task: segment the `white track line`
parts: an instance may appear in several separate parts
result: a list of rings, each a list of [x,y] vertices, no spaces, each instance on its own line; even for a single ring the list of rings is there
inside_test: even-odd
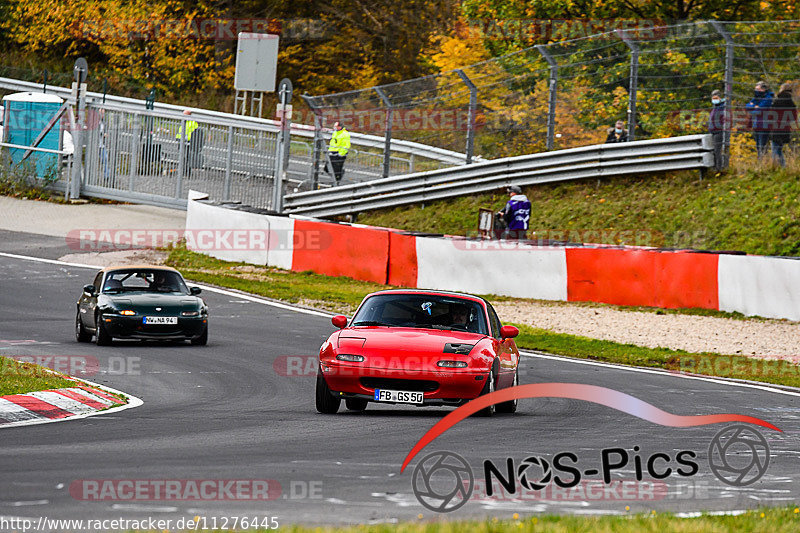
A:
[[[763,385],[756,382],[746,382],[746,383],[696,375],[682,374],[666,370],[644,368],[572,358],[520,350],[521,354],[526,356],[592,366],[597,366],[632,372],[654,374],[666,377],[670,377],[682,379],[690,379],[724,385],[755,389],[773,393],[781,394],[791,396],[800,397],[800,392],[789,391]]]
[[[689,379],[730,386],[755,389],[767,392],[791,396],[800,397],[800,391],[796,392],[779,389],[760,384],[756,382],[749,382],[745,383],[692,375],[681,374],[664,370],[651,369],[614,364],[538,353],[520,350],[522,354],[526,356],[592,366],[596,366],[632,372],[646,373],[681,379]],[[278,308],[316,316],[327,317],[333,316],[333,314],[301,308],[288,304],[275,302],[244,293],[202,285],[197,285],[205,290]],[[99,269],[97,266],[85,265],[60,261],[6,253],[0,252],[0,256],[24,260],[84,268]]]
[[[294,306],[290,304],[282,303],[259,297],[242,292],[229,290],[210,286],[202,284],[194,284],[204,290],[257,303],[295,312],[328,318],[334,316],[334,314]],[[65,262],[58,260],[47,259],[0,252],[0,257],[7,257],[15,259],[47,263],[51,264],[96,270],[101,270],[100,266]]]

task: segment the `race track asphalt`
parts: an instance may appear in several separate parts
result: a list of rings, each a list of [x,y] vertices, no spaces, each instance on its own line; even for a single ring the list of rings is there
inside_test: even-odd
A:
[[[403,474],[399,467],[420,436],[452,409],[370,405],[364,413],[317,414],[314,408],[314,375],[287,376],[280,356],[315,356],[322,341],[334,330],[329,318],[249,301],[235,294],[203,293],[211,309],[209,346],[201,347],[143,342],[120,342],[105,348],[75,342],[72,329],[79,288],[90,281],[95,270],[0,256],[0,356],[75,356],[99,361],[99,372],[87,378],[143,399],[143,406],[112,414],[36,426],[0,429],[0,517],[98,518],[275,516],[281,524],[344,524],[444,518],[509,517],[514,513],[616,513],[657,510],[687,513],[705,510],[728,511],[799,501],[800,394],[550,358],[525,356],[521,364],[520,383],[560,382],[591,384],[622,391],[676,415],[735,413],[759,417],[779,427],[782,432],[758,428],[772,451],[765,476],[750,486],[736,487],[722,483],[709,469],[708,452],[712,437],[731,423],[687,428],[665,427],[601,405],[570,399],[524,399],[516,415],[466,419],[427,446]],[[603,448],[623,447],[632,455],[634,445],[645,460],[658,451],[673,457],[680,451],[696,452],[699,471],[692,477],[671,476],[657,483],[656,500],[639,484],[638,499],[623,499],[620,491],[554,492],[544,498],[518,494],[500,499],[471,501],[452,513],[438,514],[420,506],[411,488],[412,469],[428,453],[444,449],[464,456],[477,478],[483,478],[483,461],[487,459],[504,468],[508,456],[518,465],[530,455],[551,459],[560,452],[575,452],[582,470],[599,465]],[[267,479],[279,482],[282,494],[273,501],[80,501],[69,492],[84,480],[233,480]],[[0,231],[0,252],[55,258],[70,251],[56,238]],[[614,481],[635,479],[632,462],[614,473]],[[748,450],[739,447],[737,460],[746,461]]]

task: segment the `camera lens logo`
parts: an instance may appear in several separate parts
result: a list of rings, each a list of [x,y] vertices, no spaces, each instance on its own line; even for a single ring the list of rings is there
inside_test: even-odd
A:
[[[552,478],[552,471],[549,463],[544,458],[533,456],[525,459],[518,467],[517,476],[521,485],[528,490],[540,490],[546,487],[550,482]],[[538,470],[542,473],[538,477],[534,477],[534,473]],[[539,481],[532,481],[535,479]]]
[[[747,486],[759,480],[766,472],[769,464],[770,452],[767,442],[761,434],[747,425],[735,425],[724,429],[714,436],[709,447],[709,466],[718,479],[729,485],[736,486]]]
[[[414,470],[412,480],[412,488],[417,499],[424,507],[436,512],[451,512],[465,505],[473,492],[474,484],[474,478],[472,470],[464,458],[457,454],[450,452],[443,451],[429,454],[418,463]]]

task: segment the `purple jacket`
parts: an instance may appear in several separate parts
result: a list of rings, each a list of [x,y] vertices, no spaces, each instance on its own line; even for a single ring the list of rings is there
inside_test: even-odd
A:
[[[531,210],[531,203],[524,194],[514,194],[507,203],[504,210],[504,218],[507,224],[509,230],[527,230],[528,228]]]

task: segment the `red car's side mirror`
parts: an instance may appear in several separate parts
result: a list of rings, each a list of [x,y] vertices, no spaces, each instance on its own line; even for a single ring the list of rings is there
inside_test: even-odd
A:
[[[340,329],[346,327],[347,323],[348,320],[346,316],[342,315],[337,315],[333,317],[332,317],[331,321],[334,326]]]
[[[510,326],[502,326],[500,331],[502,339],[513,338],[519,336],[519,331],[517,327],[513,326]]]

